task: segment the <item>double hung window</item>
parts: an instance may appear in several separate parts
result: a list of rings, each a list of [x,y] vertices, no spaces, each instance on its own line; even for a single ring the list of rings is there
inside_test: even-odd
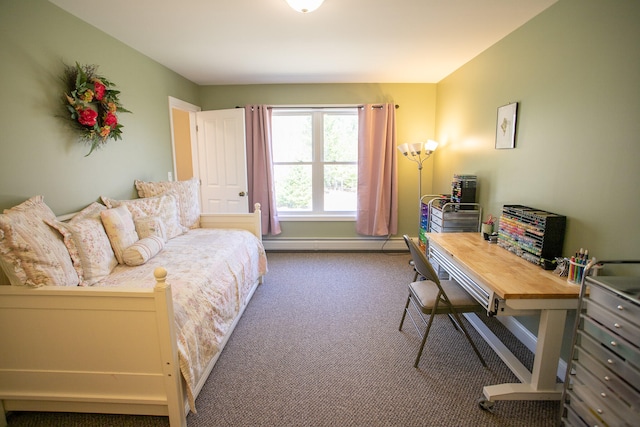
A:
[[[358,119],[357,108],[274,108],[272,112],[272,140],[275,193],[278,214],[282,217],[292,216],[313,217],[348,216],[355,217],[358,168]]]

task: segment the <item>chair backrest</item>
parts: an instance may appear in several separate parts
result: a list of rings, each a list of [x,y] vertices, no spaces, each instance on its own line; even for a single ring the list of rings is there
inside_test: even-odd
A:
[[[435,282],[440,288],[440,282],[437,274],[423,251],[419,247],[406,233],[403,237],[408,247],[412,257],[414,263],[414,267],[418,273],[426,279]]]

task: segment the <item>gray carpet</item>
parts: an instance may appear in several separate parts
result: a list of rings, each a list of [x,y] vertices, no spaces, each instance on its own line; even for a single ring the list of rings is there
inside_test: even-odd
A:
[[[236,426],[556,426],[559,407],[558,402],[497,402],[492,412],[481,411],[477,404],[483,385],[518,381],[471,326],[470,331],[489,367],[484,369],[466,340],[445,317],[436,319],[418,369],[412,368],[420,338],[410,322],[399,332],[398,327],[407,294],[407,284],[413,277],[408,254],[358,253],[321,253],[269,253],[269,272],[263,285],[259,287],[199,396],[196,402],[198,413],[188,415],[188,427]],[[167,418],[85,414],[25,413],[9,414],[8,426],[168,426]],[[531,365],[532,355],[495,320],[486,318],[486,322],[527,365]]]

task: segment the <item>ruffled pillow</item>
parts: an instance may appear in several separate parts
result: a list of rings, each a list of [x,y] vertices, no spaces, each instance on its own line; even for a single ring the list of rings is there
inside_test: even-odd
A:
[[[127,248],[139,240],[131,213],[126,206],[123,205],[116,208],[108,209],[100,212],[101,218],[106,232],[118,263],[124,264],[122,253]]]
[[[59,233],[46,224],[44,220],[55,221],[57,217],[45,203],[42,196],[35,196],[10,209],[4,210],[4,214],[0,215],[0,256],[8,277],[12,285],[25,285],[34,287],[47,286],[78,286],[79,278],[75,270],[69,253]]]
[[[131,266],[137,266],[145,263],[159,253],[164,247],[165,242],[162,238],[153,235],[139,240],[138,241],[124,250],[122,256],[125,264]]]
[[[182,226],[192,229],[200,227],[200,216],[201,212],[200,205],[200,194],[199,190],[200,186],[199,180],[192,178],[193,179],[182,181],[149,182],[137,180],[134,182],[139,197],[144,198],[157,196],[168,192],[176,196],[179,213],[179,219]]]
[[[51,221],[47,220],[48,224],[55,228],[61,233],[72,260],[75,269],[80,279],[80,286],[90,286],[107,276],[118,263],[103,224],[100,213],[107,208],[98,203],[94,202],[75,215],[72,219],[67,222]]]
[[[117,200],[102,196],[102,199],[106,206],[110,208],[125,206],[131,213],[134,220],[148,216],[156,216],[162,219],[166,233],[166,238],[171,239],[177,236],[185,233],[188,229],[182,226],[179,221],[177,204],[176,199],[172,194],[165,194],[160,196],[128,200]]]

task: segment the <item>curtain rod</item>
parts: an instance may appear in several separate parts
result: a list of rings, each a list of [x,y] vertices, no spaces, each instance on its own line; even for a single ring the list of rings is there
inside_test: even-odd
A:
[[[266,108],[271,109],[315,109],[313,108],[320,109],[333,109],[356,108],[364,108],[364,105],[343,105],[341,106],[275,106],[277,107],[270,106]],[[383,105],[372,105],[372,108],[378,109],[383,108]],[[397,103],[394,109],[399,109],[400,107]],[[239,106],[234,107],[237,108],[243,108],[245,107]]]

